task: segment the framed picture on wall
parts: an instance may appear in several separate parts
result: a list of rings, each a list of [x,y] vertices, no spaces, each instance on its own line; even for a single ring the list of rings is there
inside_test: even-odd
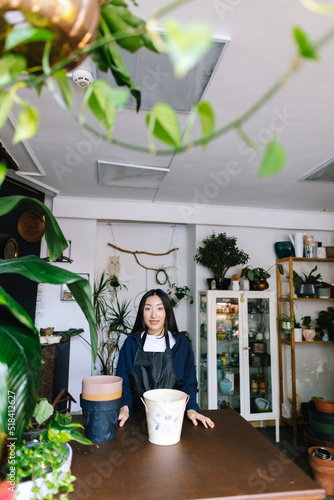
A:
[[[75,301],[75,299],[67,284],[63,284],[62,286],[61,284],[61,295],[60,297],[61,301]],[[75,273],[79,276],[81,276],[84,278],[89,281],[89,274],[87,273]]]

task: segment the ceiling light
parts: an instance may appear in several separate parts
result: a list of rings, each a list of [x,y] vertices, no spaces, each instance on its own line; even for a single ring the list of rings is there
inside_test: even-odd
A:
[[[141,165],[122,163],[101,160],[97,160],[98,174],[98,181],[99,185],[104,186],[147,188],[157,189],[160,185],[162,181],[169,171],[169,169],[165,167],[157,167]]]
[[[119,49],[123,61],[133,81],[141,92],[142,103],[141,109],[151,109],[158,102],[164,102],[170,104],[177,112],[190,112],[192,106],[196,104],[202,99],[214,72],[220,61],[227,47],[230,40],[228,37],[214,37],[212,41],[212,46],[210,50],[201,60],[184,78],[180,79],[174,76],[172,64],[167,54],[161,53],[158,54],[144,48],[139,50],[133,54],[123,49]],[[110,85],[115,86],[115,81],[110,71],[105,73],[97,69],[96,75],[98,79],[107,80]],[[136,100],[131,96],[127,104],[128,107],[136,108]]]
[[[334,158],[332,158],[316,168],[304,176],[299,179],[301,180],[313,181],[330,182],[334,182]]]

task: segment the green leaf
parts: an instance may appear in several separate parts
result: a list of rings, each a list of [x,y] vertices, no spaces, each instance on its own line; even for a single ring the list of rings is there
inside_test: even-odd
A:
[[[195,111],[198,114],[201,126],[203,139],[210,136],[214,132],[215,122],[215,116],[214,111],[212,107],[209,103],[205,102],[201,102],[195,107]],[[203,151],[207,147],[208,141],[205,141],[203,145]]]
[[[293,29],[293,31],[294,37],[298,46],[300,54],[302,57],[307,58],[318,60],[319,58],[315,47],[306,33],[300,28],[296,26]]]
[[[45,41],[52,41],[54,34],[50,31],[46,29],[42,28],[35,28],[28,26],[13,29],[7,36],[5,46],[5,50],[8,51],[24,43]]]
[[[15,401],[15,435],[19,440],[33,412],[38,392],[41,366],[41,349],[38,332],[24,326],[16,320],[8,309],[2,307],[0,310],[0,364],[1,370],[6,372],[5,378],[1,378],[1,385],[7,385],[7,390],[14,395]],[[0,429],[5,427],[6,433],[7,422],[0,421]],[[4,417],[1,413],[0,420]]]
[[[259,177],[264,177],[272,175],[277,173],[282,170],[286,162],[286,152],[283,146],[275,140],[271,140],[267,145],[266,150],[259,169],[258,174]]]
[[[158,103],[153,107],[151,112],[146,117],[146,121],[152,134],[160,140],[173,147],[179,148],[182,144],[182,139],[181,132],[176,113],[172,107],[164,103]]]
[[[59,87],[65,104],[66,104],[67,108],[71,108],[73,103],[73,101],[71,89],[67,75],[65,70],[60,70],[56,72],[55,72],[53,76],[54,76],[57,82]]]
[[[37,209],[45,218],[45,237],[49,252],[50,262],[55,261],[68,246],[67,242],[55,218],[49,209],[40,201],[33,198],[22,196],[10,196],[6,197],[0,198],[0,216],[4,215],[11,212],[18,206],[23,203],[29,204],[37,208]]]
[[[6,165],[5,165],[2,163],[0,163],[0,186],[1,186],[4,180],[6,175],[7,169]]]
[[[47,436],[49,441],[60,443],[67,442],[73,440],[80,442],[82,444],[95,444],[87,438],[82,435],[78,430],[78,428],[84,428],[81,424],[77,422],[72,422],[72,415],[63,415],[59,413],[55,413],[51,420],[47,423],[48,432]]]
[[[29,255],[16,259],[0,260],[0,274],[7,273],[16,273],[24,276],[36,282],[54,284],[58,285],[66,283],[84,314],[88,322],[90,330],[90,335],[93,361],[95,361],[97,353],[97,334],[96,330],[94,309],[92,303],[92,292],[89,282],[81,276],[61,268],[56,267],[33,255]]]
[[[33,414],[34,419],[35,418],[39,425],[40,425],[44,422],[53,414],[54,410],[53,406],[48,402],[46,398],[42,398],[39,402],[35,407]]]
[[[26,60],[22,55],[10,54],[4,54],[0,60],[0,83],[5,84],[15,79],[19,74],[25,70],[27,65]]]
[[[38,128],[39,118],[38,109],[28,103],[25,103],[22,108],[18,118],[18,124],[15,131],[13,142],[15,144],[21,141],[28,140],[36,134]]]
[[[129,93],[127,90],[119,89],[114,89],[106,82],[102,80],[96,80],[92,85],[86,88],[84,103],[85,105],[87,103],[92,112],[108,132],[111,132],[113,127],[116,114],[116,109],[120,109],[124,107],[129,97]]]
[[[34,332],[36,331],[34,324],[30,317],[20,304],[15,301],[1,286],[0,289],[0,306],[6,306],[14,317],[24,326]]]
[[[6,122],[9,114],[11,110],[13,104],[13,100],[10,94],[6,92],[2,91],[0,91],[0,127],[1,129]]]
[[[127,86],[136,100],[136,108],[138,112],[141,104],[141,95],[139,89],[135,86],[123,61],[117,49],[116,44],[112,39],[104,46],[91,52],[92,59],[98,66],[101,71],[105,71],[110,70],[118,86]],[[98,37],[100,40],[105,37],[110,37],[111,33],[107,24],[103,17],[100,18],[99,35]]]
[[[166,31],[164,35],[165,40],[168,47],[168,53],[174,66],[174,72],[175,76],[180,78],[184,77],[189,70],[194,67],[211,48],[212,40],[212,36],[211,29],[202,23],[192,23],[186,27],[182,25],[175,20],[170,20],[165,23]]]

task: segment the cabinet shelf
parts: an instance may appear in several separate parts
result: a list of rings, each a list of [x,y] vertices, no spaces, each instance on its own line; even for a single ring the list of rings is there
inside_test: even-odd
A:
[[[315,340],[313,341],[300,341],[294,342],[295,345],[304,344],[314,345],[315,344],[332,344],[332,341]],[[283,339],[281,340],[282,344],[291,345],[292,345],[292,341],[288,339]]]
[[[280,393],[280,403],[283,404],[285,400],[285,390],[291,387],[293,405],[292,408],[292,418],[281,417],[281,421],[287,423],[293,427],[294,436],[297,436],[297,425],[306,424],[306,420],[301,417],[296,408],[297,397],[296,382],[297,378],[296,353],[298,346],[307,344],[311,346],[323,344],[331,345],[332,341],[315,340],[311,341],[294,341],[294,330],[291,334],[291,338],[284,338],[280,322],[278,326],[279,348],[279,371]],[[318,309],[324,308],[324,302],[332,305],[334,298],[312,297],[305,298],[301,297],[295,297],[293,278],[293,274],[295,270],[299,271],[301,269],[305,270],[305,265],[310,264],[307,268],[311,269],[316,264],[334,264],[334,258],[314,258],[289,257],[275,260],[277,264],[287,264],[289,278],[288,285],[289,289],[282,296],[282,276],[279,271],[276,265],[277,292],[277,317],[280,318],[282,314],[288,308],[288,316],[295,317],[295,306],[297,302],[300,307],[300,311],[307,308],[307,314],[310,315],[311,303],[318,304]],[[283,368],[283,358],[290,357],[291,369],[288,375]],[[330,284],[333,280],[334,267],[331,273],[332,278],[323,279]],[[322,267],[328,273],[329,267]],[[283,354],[283,346],[288,346],[289,349],[285,348]],[[308,306],[301,306],[304,302]],[[299,265],[303,263],[303,268]]]
[[[200,361],[202,353],[207,352],[207,366],[200,365],[201,381],[199,395],[199,404],[202,409],[216,409],[221,407],[221,402],[225,400],[248,421],[275,421],[277,442],[279,438],[278,375],[277,351],[276,316],[276,295],[269,291],[209,291],[200,292],[199,302],[207,305],[205,315],[202,310],[199,315],[200,331],[204,323],[207,334],[207,339],[200,338],[198,353]],[[266,391],[262,393],[251,394],[252,377],[259,373],[266,384]],[[258,407],[260,403],[255,398],[261,398],[267,401],[270,411],[260,412]],[[221,378],[230,380],[231,384],[226,383],[219,385]],[[220,390],[231,387],[231,391],[226,394]],[[265,352],[254,352],[261,349]]]
[[[323,298],[317,297],[309,298],[293,297],[291,300],[290,297],[281,297],[277,300],[284,302],[289,302],[290,300],[299,301],[334,301],[334,298]]]

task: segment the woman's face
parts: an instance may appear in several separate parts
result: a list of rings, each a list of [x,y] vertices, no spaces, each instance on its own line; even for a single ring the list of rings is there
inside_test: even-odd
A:
[[[162,301],[160,297],[156,295],[147,298],[145,303],[143,315],[144,322],[147,327],[148,334],[153,335],[159,335],[163,332],[166,315],[166,312]]]

